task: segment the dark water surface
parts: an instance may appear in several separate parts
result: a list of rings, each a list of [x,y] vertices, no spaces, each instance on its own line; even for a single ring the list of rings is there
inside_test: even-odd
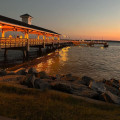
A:
[[[34,67],[39,71],[45,71],[50,74],[52,75],[57,74],[66,74],[70,73],[77,76],[81,77],[85,75],[88,76],[89,76],[97,80],[100,80],[104,78],[107,79],[113,78],[120,79],[120,43],[118,42],[111,42],[113,43],[109,43],[109,47],[108,48],[100,47],[88,47],[74,46],[68,47],[58,50],[43,57],[40,57],[30,61],[29,62],[22,63],[22,58],[22,52],[14,52],[14,56],[13,57],[13,52],[10,52],[8,56],[9,62],[13,63],[11,64],[13,65],[17,63],[21,63],[23,64],[20,65],[13,68],[16,69],[20,67],[31,68],[29,67]],[[0,55],[2,66],[4,64],[2,61],[3,55],[2,51]]]

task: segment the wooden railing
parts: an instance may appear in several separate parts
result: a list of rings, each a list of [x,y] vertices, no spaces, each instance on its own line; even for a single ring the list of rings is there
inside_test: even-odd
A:
[[[29,46],[42,45],[44,41],[41,39],[28,39],[29,45]]]
[[[0,38],[0,48],[9,48],[20,47],[24,47],[28,45],[30,46],[43,45],[44,42],[46,45],[49,44],[54,44],[52,43],[56,44],[61,43],[66,43],[71,41],[65,40],[59,40],[61,41],[56,40],[48,39],[50,40],[46,39],[47,40],[39,39],[32,39],[18,38]]]
[[[0,38],[0,48],[5,48],[18,47],[26,46],[27,43],[27,39],[14,38],[10,39],[12,38]]]

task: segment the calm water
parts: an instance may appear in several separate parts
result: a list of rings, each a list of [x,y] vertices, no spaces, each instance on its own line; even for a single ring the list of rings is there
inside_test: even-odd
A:
[[[97,80],[100,80],[104,78],[107,79],[113,78],[120,79],[120,44],[119,42],[115,42],[113,43],[109,43],[109,47],[108,48],[98,47],[87,47],[73,46],[64,48],[58,51],[52,53],[46,56],[38,58],[22,64],[18,66],[21,67],[25,67],[27,68],[32,67],[36,67],[38,71],[39,71],[43,70],[52,75],[55,74],[66,74],[70,73],[77,76],[85,76],[83,75],[89,76]],[[15,60],[15,64],[17,59],[18,64],[19,63],[23,60],[19,59],[22,55],[22,54],[20,51],[19,53],[16,59]],[[8,58],[13,62],[11,55],[9,55]],[[2,53],[1,55],[1,61],[2,59]],[[2,61],[1,64],[3,64]],[[17,68],[16,66],[15,70]],[[11,54],[13,54],[12,52]]]

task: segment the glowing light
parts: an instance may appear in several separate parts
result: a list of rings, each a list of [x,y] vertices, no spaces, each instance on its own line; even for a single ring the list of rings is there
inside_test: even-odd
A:
[[[1,24],[0,27],[1,28],[2,28]]]
[[[60,60],[64,62],[68,60],[68,52],[70,47],[65,47],[67,48],[63,48],[59,53],[60,57]]]
[[[101,47],[101,49],[104,49],[104,47]]]

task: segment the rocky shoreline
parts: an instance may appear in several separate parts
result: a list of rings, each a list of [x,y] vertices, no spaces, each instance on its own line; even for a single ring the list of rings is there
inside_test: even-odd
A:
[[[74,76],[71,74],[64,75],[60,75],[58,74],[54,76],[50,76],[43,71],[39,72],[34,68],[27,69],[23,68],[22,68],[15,71],[9,71],[1,70],[0,73],[0,82],[14,82],[18,84],[20,84],[29,88],[33,88],[38,89],[42,91],[51,89],[64,92],[67,93],[79,96],[81,96],[97,100],[104,101],[111,103],[120,104],[120,80],[117,80],[113,79],[107,80],[97,81],[87,76],[84,76],[81,78]]]

